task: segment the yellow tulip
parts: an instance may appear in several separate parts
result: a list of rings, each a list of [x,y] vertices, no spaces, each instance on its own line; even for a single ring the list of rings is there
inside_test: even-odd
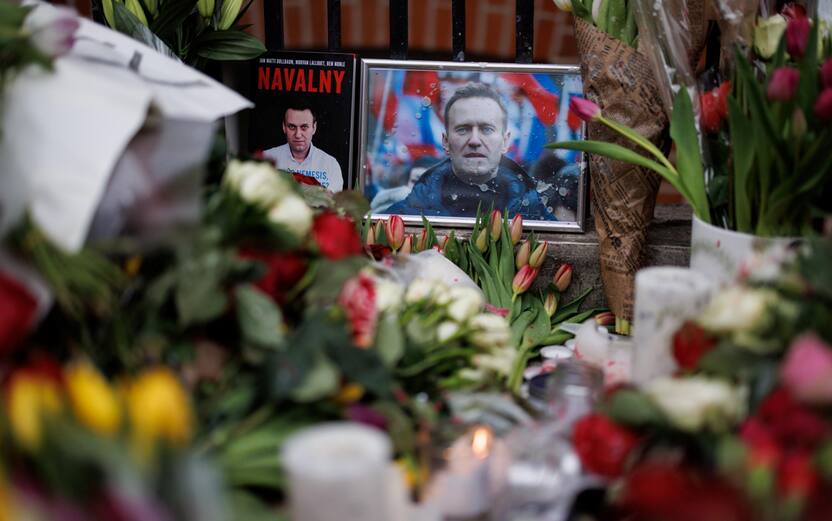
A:
[[[140,450],[147,452],[158,440],[176,444],[186,444],[191,438],[193,427],[192,413],[188,396],[176,376],[167,368],[155,368],[146,371],[141,374],[127,386],[126,399],[132,432]]]
[[[26,373],[18,373],[12,377],[8,392],[8,416],[12,432],[16,440],[25,447],[31,450],[37,449],[41,442],[44,416],[60,412],[60,393],[56,383],[45,378]]]
[[[89,363],[81,363],[71,366],[66,372],[66,383],[69,400],[75,415],[81,423],[97,433],[108,436],[116,433],[119,428],[121,420],[121,413],[118,401],[114,392],[104,377]]]

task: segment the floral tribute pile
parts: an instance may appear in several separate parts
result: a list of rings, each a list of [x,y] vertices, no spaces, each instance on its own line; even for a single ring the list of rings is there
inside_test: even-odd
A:
[[[743,284],[721,292],[698,319],[684,324],[673,338],[673,353],[680,368],[678,374],[653,381],[640,388],[622,387],[609,391],[602,410],[577,422],[573,435],[574,445],[586,469],[611,480],[609,515],[646,520],[828,520],[832,512],[832,414],[832,272],[829,261],[832,251],[832,239],[814,241],[797,251],[783,252],[750,265]]]
[[[50,243],[32,219],[25,219],[6,239],[6,247],[18,264],[32,267],[50,288],[55,304],[41,319],[39,298],[10,272],[0,271],[0,378],[4,382],[0,415],[0,488],[12,512],[70,512],[87,519],[255,519],[272,516],[286,486],[279,456],[284,439],[299,428],[322,421],[346,419],[367,423],[389,433],[401,462],[419,485],[418,456],[431,429],[452,419],[445,401],[448,392],[519,391],[524,367],[542,345],[569,338],[557,328],[562,321],[582,321],[597,311],[579,309],[586,292],[571,302],[557,305],[571,280],[571,267],[563,265],[541,290],[532,286],[549,247],[532,237],[522,242],[522,219],[505,219],[497,212],[480,216],[473,241],[437,236],[427,223],[419,238],[407,234],[399,217],[375,224],[366,219],[367,204],[356,192],[333,194],[261,162],[232,160],[216,183],[207,187],[201,222],[187,236],[175,235],[149,246],[126,242],[89,245],[77,254],[64,253]],[[468,283],[428,276],[438,270],[414,269],[424,264],[457,270]]]

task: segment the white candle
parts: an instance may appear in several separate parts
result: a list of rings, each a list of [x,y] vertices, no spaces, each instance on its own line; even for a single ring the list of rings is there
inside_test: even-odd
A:
[[[490,468],[493,436],[487,427],[478,427],[473,433],[457,439],[448,451],[448,466],[436,476],[430,488],[428,501],[437,505],[443,516],[457,518],[469,518],[478,516],[489,510],[491,503],[491,493]]]
[[[283,462],[289,478],[289,498],[291,519],[301,521],[340,521],[348,519],[367,521],[388,521],[395,519],[388,485],[391,451],[391,442],[382,432],[360,424],[343,422],[319,425],[296,433],[285,445],[283,451]]]

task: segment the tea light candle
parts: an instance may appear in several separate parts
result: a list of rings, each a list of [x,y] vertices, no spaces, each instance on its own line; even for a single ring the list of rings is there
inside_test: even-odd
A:
[[[452,518],[474,518],[489,510],[491,505],[490,466],[493,435],[488,427],[477,427],[472,434],[457,439],[447,452],[448,466],[436,476],[429,492],[429,502],[436,504],[444,516]]]
[[[283,460],[289,479],[289,499],[291,519],[307,521],[340,521],[344,519],[360,519],[364,521],[389,521],[397,518],[389,487],[391,447],[390,440],[380,431],[357,423],[342,422],[319,425],[302,431],[289,438],[283,449]]]

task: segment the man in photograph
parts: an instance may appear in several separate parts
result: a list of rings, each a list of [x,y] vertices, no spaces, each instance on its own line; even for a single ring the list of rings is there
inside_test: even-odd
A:
[[[527,218],[538,220],[555,220],[554,216],[545,208],[535,188],[535,183],[519,165],[505,156],[510,140],[510,133],[507,127],[507,112],[499,96],[491,87],[478,83],[472,83],[458,89],[448,101],[444,109],[445,129],[442,137],[443,147],[448,157],[424,173],[405,200],[388,208],[388,213],[434,216],[474,216],[479,206],[487,211],[492,208],[506,211],[510,216],[519,213]]]
[[[300,174],[314,178],[326,189],[332,192],[337,192],[343,190],[343,179],[340,166],[335,158],[313,145],[312,139],[317,129],[317,122],[315,114],[308,105],[293,105],[286,109],[282,124],[282,128],[288,143],[267,150],[262,153],[265,157],[274,161],[278,169]]]

